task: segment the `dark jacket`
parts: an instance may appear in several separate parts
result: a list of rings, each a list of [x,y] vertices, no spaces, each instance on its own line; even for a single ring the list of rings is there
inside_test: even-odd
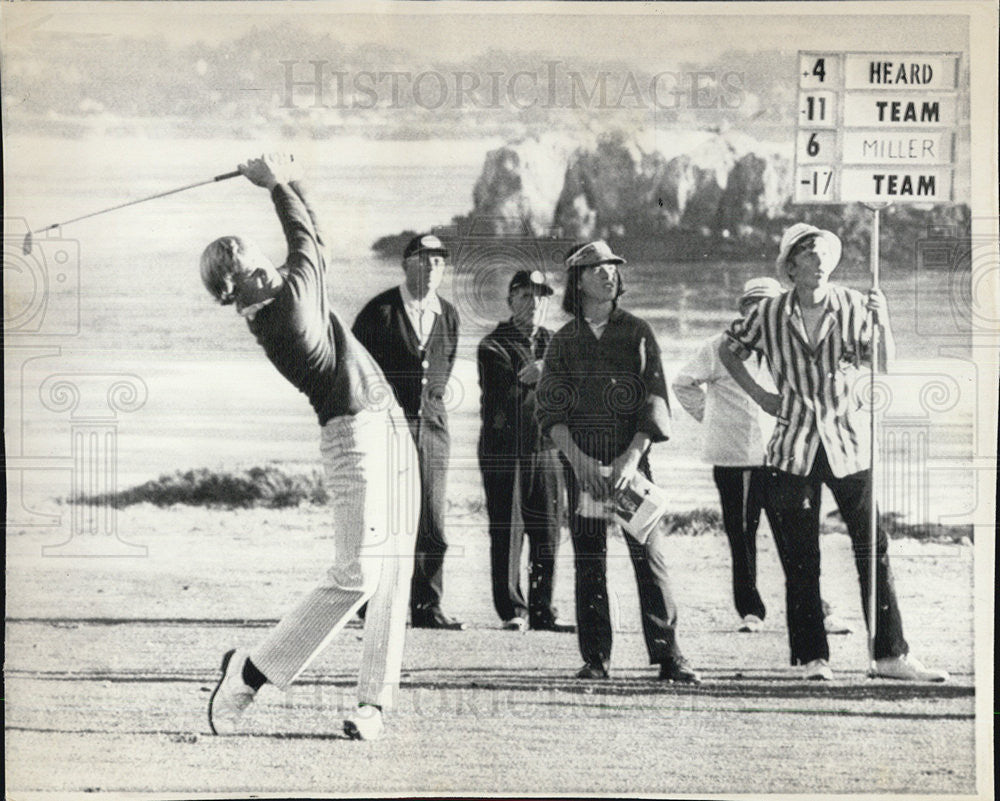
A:
[[[408,419],[412,422],[418,420],[444,430],[447,426],[445,392],[457,352],[459,317],[454,307],[446,299],[440,298],[442,313],[437,316],[425,350],[421,348],[418,338],[406,313],[399,288],[394,287],[373,298],[359,313],[352,330],[357,339],[365,346],[381,367]]]
[[[481,455],[509,456],[530,454],[541,448],[541,438],[536,417],[536,386],[518,382],[518,373],[525,365],[543,356],[552,336],[550,330],[539,327],[535,341],[533,353],[530,340],[509,320],[501,323],[481,341],[478,350],[478,368],[481,391],[481,414],[482,424],[479,449]]]
[[[546,354],[543,374],[537,390],[537,413],[542,433],[547,434],[556,423],[566,424],[575,444],[586,454],[607,465],[626,450],[636,432],[645,432],[654,443],[668,440],[671,426],[668,393],[657,340],[648,323],[621,309],[614,309],[599,340],[581,317],[569,322],[554,335]]]

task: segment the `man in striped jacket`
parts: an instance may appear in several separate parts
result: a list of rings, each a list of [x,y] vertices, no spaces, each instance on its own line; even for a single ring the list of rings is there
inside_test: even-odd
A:
[[[870,599],[870,453],[867,417],[851,391],[862,365],[876,358],[877,368],[884,371],[895,352],[885,295],[874,288],[867,295],[828,282],[840,260],[842,245],[836,234],[800,222],[784,232],[777,261],[778,270],[792,281],[794,289],[760,302],[744,319],[736,321],[719,347],[720,361],[755,402],[777,419],[767,450],[766,463],[773,473],[771,486],[776,542],[786,574],[787,613],[792,665],[803,665],[806,679],[832,680],[819,586],[820,558],[817,511],[824,482],[832,491],[851,537],[866,617]],[[945,681],[948,673],[928,669],[909,656],[887,554],[888,536],[877,528],[875,673],[880,677],[920,681]],[[755,351],[767,359],[778,393],[768,393],[751,378],[743,363]],[[872,325],[879,326],[879,353],[872,354]]]

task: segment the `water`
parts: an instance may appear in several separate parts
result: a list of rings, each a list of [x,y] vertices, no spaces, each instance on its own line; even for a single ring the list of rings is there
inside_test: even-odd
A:
[[[316,424],[306,400],[277,375],[232,309],[214,306],[200,284],[197,265],[201,249],[217,235],[250,232],[277,261],[283,257],[282,235],[266,192],[236,178],[73,224],[36,246],[32,256],[52,275],[59,250],[79,248],[79,263],[61,266],[66,279],[55,288],[40,331],[7,335],[8,453],[32,459],[55,459],[55,472],[26,471],[23,479],[29,495],[65,497],[69,426],[85,412],[52,412],[39,395],[43,382],[54,374],[134,377],[146,399],[137,410],[112,412],[97,399],[98,412],[117,426],[116,481],[121,488],[171,471],[199,467],[234,469],[275,461],[303,471],[316,466]],[[314,200],[331,243],[330,290],[334,306],[348,322],[371,296],[401,280],[399,261],[376,258],[369,247],[378,236],[445,223],[472,208],[471,191],[485,154],[497,141],[461,143],[311,142],[304,146]],[[940,359],[944,344],[968,360],[968,286],[945,272],[889,276],[883,283],[891,304],[901,360],[895,395],[899,418],[926,424],[931,443],[916,470],[930,490],[910,517],[960,514],[974,502],[969,467],[976,372],[971,362]],[[8,141],[6,214],[25,217],[33,228],[223,173],[254,152],[249,143],[175,140],[27,141],[14,137]],[[459,257],[441,292],[458,307],[464,324],[453,384],[452,428],[454,441],[450,496],[467,505],[481,494],[475,457],[479,396],[474,352],[479,339],[506,315],[505,284],[514,268],[543,264],[558,292],[550,306],[550,327],[561,325],[559,248],[523,243],[509,250],[513,259]],[[650,322],[656,332],[669,378],[691,355],[699,342],[728,324],[741,283],[750,276],[772,273],[772,265],[731,263],[668,264],[637,261],[627,266],[624,306]],[[699,427],[675,406],[675,437],[654,450],[653,465],[658,482],[669,489],[677,509],[716,504],[708,466],[701,465]],[[5,242],[5,313],[8,321],[30,313],[31,272],[40,268],[17,254],[16,242]],[[935,381],[957,396],[953,407],[947,398],[929,411],[910,402]],[[844,265],[836,277],[861,289],[869,280],[864,266]],[[78,325],[73,300],[79,298]]]

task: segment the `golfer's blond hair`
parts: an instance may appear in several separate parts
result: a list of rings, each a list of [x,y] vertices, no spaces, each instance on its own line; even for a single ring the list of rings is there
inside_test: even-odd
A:
[[[231,305],[235,299],[235,286],[234,275],[253,269],[255,264],[263,255],[257,245],[250,240],[235,236],[226,236],[217,239],[207,246],[201,255],[200,264],[201,279],[209,293],[222,305]]]

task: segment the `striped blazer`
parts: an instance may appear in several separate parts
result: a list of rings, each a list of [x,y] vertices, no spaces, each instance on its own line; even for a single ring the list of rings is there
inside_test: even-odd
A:
[[[744,319],[735,321],[728,332],[730,349],[743,360],[754,350],[767,359],[781,402],[774,430],[767,448],[766,464],[802,477],[809,474],[820,445],[824,448],[831,470],[837,478],[870,468],[869,414],[861,407],[855,385],[862,374],[860,367],[871,360],[871,318],[863,293],[831,283],[824,313],[819,324],[816,347],[810,344],[795,290],[761,301]]]

